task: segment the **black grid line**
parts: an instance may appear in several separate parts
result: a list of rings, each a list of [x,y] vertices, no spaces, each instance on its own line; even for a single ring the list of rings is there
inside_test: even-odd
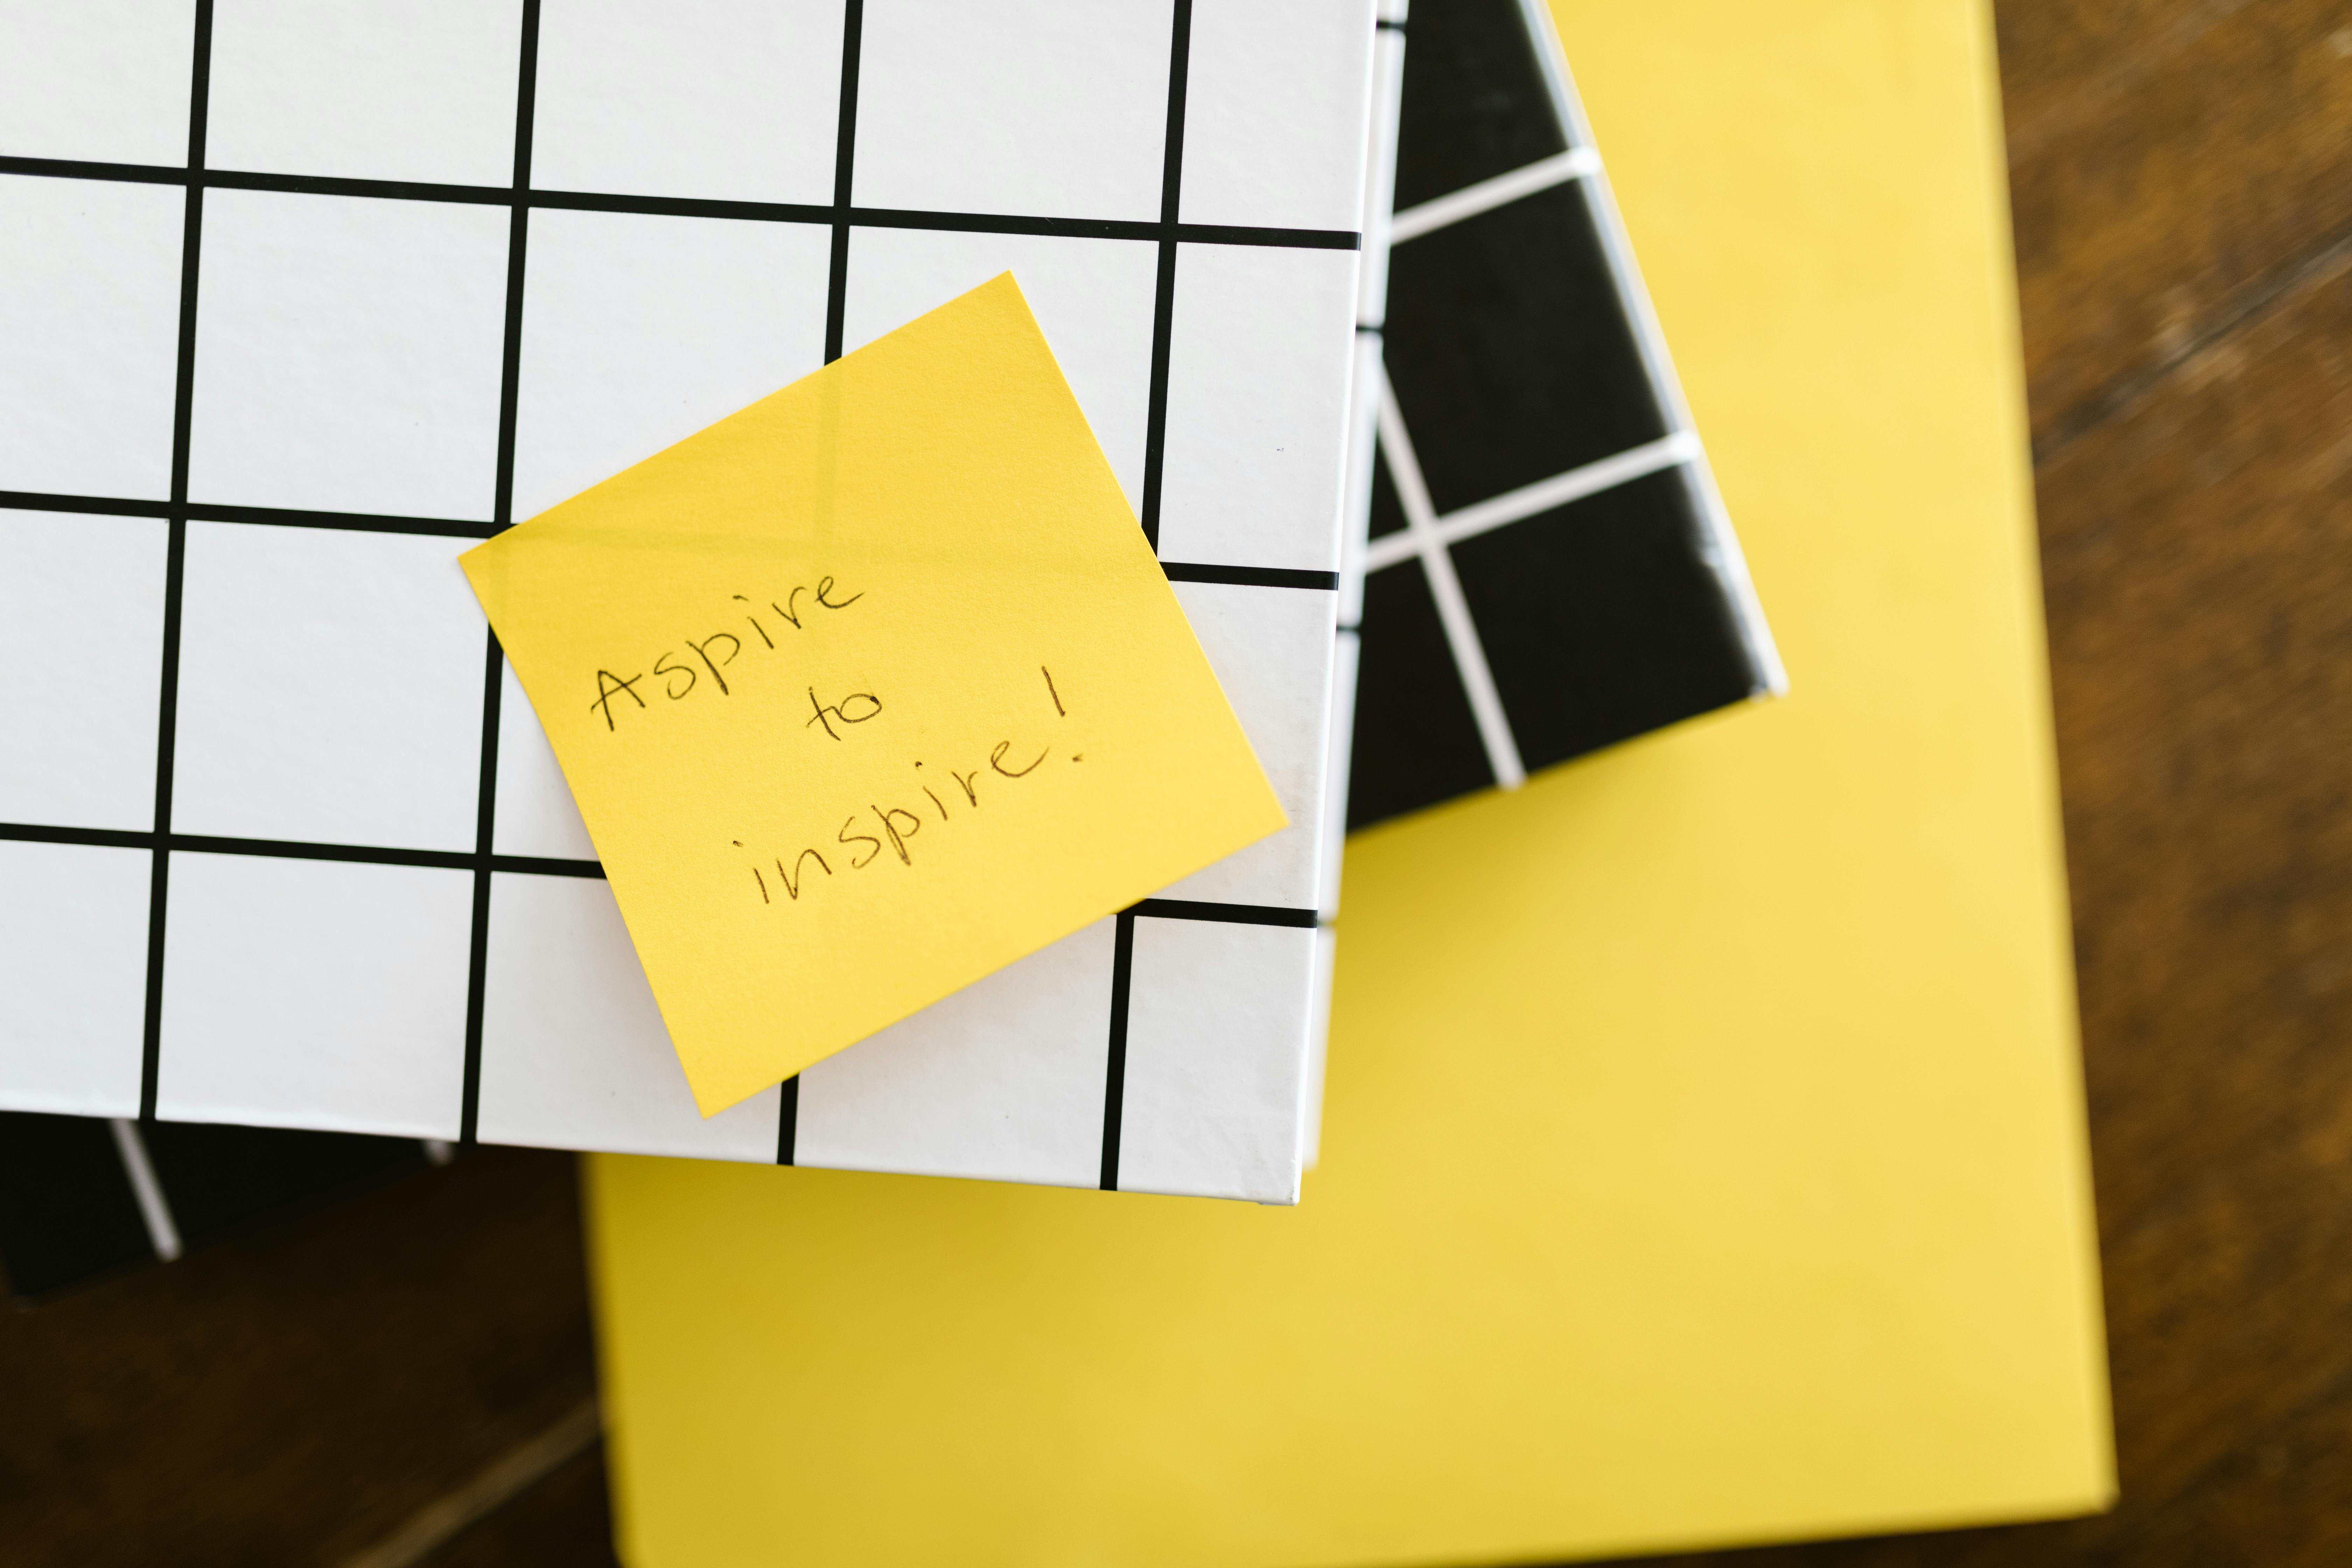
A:
[[[473,1131],[482,1109],[482,1012],[489,1000],[489,847],[499,829],[499,704],[507,656],[499,647],[499,632],[482,632],[482,750],[480,781],[473,818],[473,904],[466,943],[466,1063],[459,1078],[456,1138],[463,1145],[473,1145]],[[527,0],[524,13],[540,9]]]
[[[161,656],[155,793],[139,1114],[142,1121],[154,1120],[158,1099],[170,866],[169,833],[172,820],[188,487],[204,187],[191,183],[185,198],[169,494],[173,509],[169,514]],[[205,156],[213,12],[212,0],[196,0],[192,43],[188,165],[200,170]]]
[[[487,521],[194,502],[0,489],[0,510],[32,510],[72,513],[168,519],[182,515],[188,520],[486,540],[506,525]]]
[[[211,835],[0,822],[0,840],[79,846],[383,865],[467,871],[485,867],[490,872],[559,876],[586,879],[604,879],[602,863],[592,859]],[[1152,897],[1144,899],[1118,912],[1122,918],[1138,916],[1280,927],[1308,927],[1316,924],[1317,911],[1286,906]]]
[[[797,1123],[800,1092],[800,1078],[796,1075],[782,1081],[779,1086],[779,1111],[776,1163],[783,1167],[796,1164]]]
[[[1122,912],[1121,919],[1144,917],[1306,929],[1318,925],[1318,910],[1276,906],[1149,897]]]
[[[1161,561],[1161,570],[1170,582],[1179,582],[1336,591],[1339,584],[1337,571],[1239,566]]]
[[[495,836],[503,656],[495,630],[485,628],[485,667],[479,740],[477,827],[471,896],[467,1013],[464,1028],[458,1143],[471,1146],[477,1140],[484,1019],[486,1011],[493,848]],[[529,205],[520,203],[511,207],[493,500],[493,527],[511,525],[523,317],[527,274]],[[511,184],[517,192],[528,188],[532,159],[541,0],[521,0]]]
[[[178,514],[195,521],[484,540],[510,527],[511,428],[502,428],[499,521],[485,521],[200,503],[178,505],[169,501],[53,493],[0,490],[0,510],[31,510],[79,514],[169,518]],[[1337,589],[1339,574],[1322,570],[1160,561],[1160,569],[1169,581],[1317,590]],[[520,340],[520,298],[512,301]]]
[[[1160,205],[1161,237],[1159,244],[1142,490],[1139,519],[1147,541],[1157,555],[1163,481],[1178,244],[1175,230],[1180,210],[1192,13],[1191,0],[1172,0]],[[1124,911],[1117,917],[1107,1058],[1100,1185],[1105,1190],[1117,1190],[1131,983],[1134,915]]]
[[[467,1010],[465,1019],[458,1143],[468,1146],[476,1142],[483,1033],[488,976],[488,954],[492,880],[490,855],[495,832],[498,750],[504,658],[495,632],[488,632],[485,664],[476,841],[471,897]]]
[[[1157,552],[1161,503],[1178,244],[1175,229],[1181,206],[1181,182],[1189,58],[1191,0],[1174,0],[1164,137],[1159,246],[1142,489],[1139,515],[1145,536]]]
[[[488,539],[511,524],[510,507],[501,501],[502,521],[486,521],[201,503],[176,506],[170,501],[0,489],[0,510],[27,510],[81,514],[167,518],[179,513],[190,520],[467,539]],[[1159,565],[1168,580],[1328,591],[1338,587],[1339,574],[1332,571],[1163,561]],[[510,463],[502,469],[502,498],[511,488]],[[501,444],[510,440],[511,432],[502,429]],[[520,333],[520,300],[515,305]]]
[[[1118,1191],[1130,997],[1135,915],[1125,911],[1116,918],[1112,970],[1104,1104],[1101,1130],[1099,1188],[1105,1191]]]
[[[862,47],[863,0],[845,0],[838,91],[838,119],[833,211],[829,214],[831,241],[823,363],[830,364],[843,356],[853,189],[855,147]]]
[[[862,58],[863,0],[845,0],[843,24],[842,54],[837,97],[837,136],[823,362],[829,365],[843,357],[859,81]],[[797,1073],[780,1084],[776,1164],[795,1164],[800,1085]]]
[[[222,170],[0,155],[0,174],[443,203],[871,227],[1318,249],[1357,249],[1362,240],[1356,231],[1259,226],[1180,223],[1171,215],[1153,221],[855,206],[842,194],[835,205],[820,205],[538,189]]]
[[[0,840],[134,849],[413,867],[468,871],[486,862],[489,870],[602,879],[604,872],[597,860],[495,854],[484,857],[472,850],[437,850],[394,846],[362,845],[142,830],[97,828],[41,824],[0,823]]]

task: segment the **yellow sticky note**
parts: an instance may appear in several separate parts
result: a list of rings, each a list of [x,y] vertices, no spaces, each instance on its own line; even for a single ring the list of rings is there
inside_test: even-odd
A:
[[[1013,279],[1009,273],[473,550],[461,560],[572,785],[702,1112],[713,1114],[960,988],[1286,826],[1286,817]]]

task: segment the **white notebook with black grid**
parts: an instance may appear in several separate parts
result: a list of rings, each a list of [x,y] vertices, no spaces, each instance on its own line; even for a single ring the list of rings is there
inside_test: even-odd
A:
[[[71,666],[27,688],[0,743],[0,1109],[404,1134],[1291,1201],[1297,1193],[1315,975],[1340,518],[1374,17],[1370,0],[1267,8],[1242,0],[1068,0],[986,7],[924,0],[321,4],[315,0],[99,0],[0,6],[0,647],[21,667]],[[1008,268],[1018,277],[1293,821],[1290,828],[707,1121],[698,1116],[561,775],[454,563],[465,543],[529,516]]]

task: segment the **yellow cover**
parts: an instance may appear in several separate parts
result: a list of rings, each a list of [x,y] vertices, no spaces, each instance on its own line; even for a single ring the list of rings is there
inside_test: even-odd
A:
[[[1295,1211],[918,1179],[599,1157],[592,1163],[592,1221],[620,1539],[632,1568],[763,1563],[1302,1565],[1512,1561],[2065,1514],[2100,1507],[2113,1481],[1990,24],[1984,0],[1582,0],[1559,18],[1628,221],[1791,673],[1792,692],[1351,843],[1322,1162]]]

